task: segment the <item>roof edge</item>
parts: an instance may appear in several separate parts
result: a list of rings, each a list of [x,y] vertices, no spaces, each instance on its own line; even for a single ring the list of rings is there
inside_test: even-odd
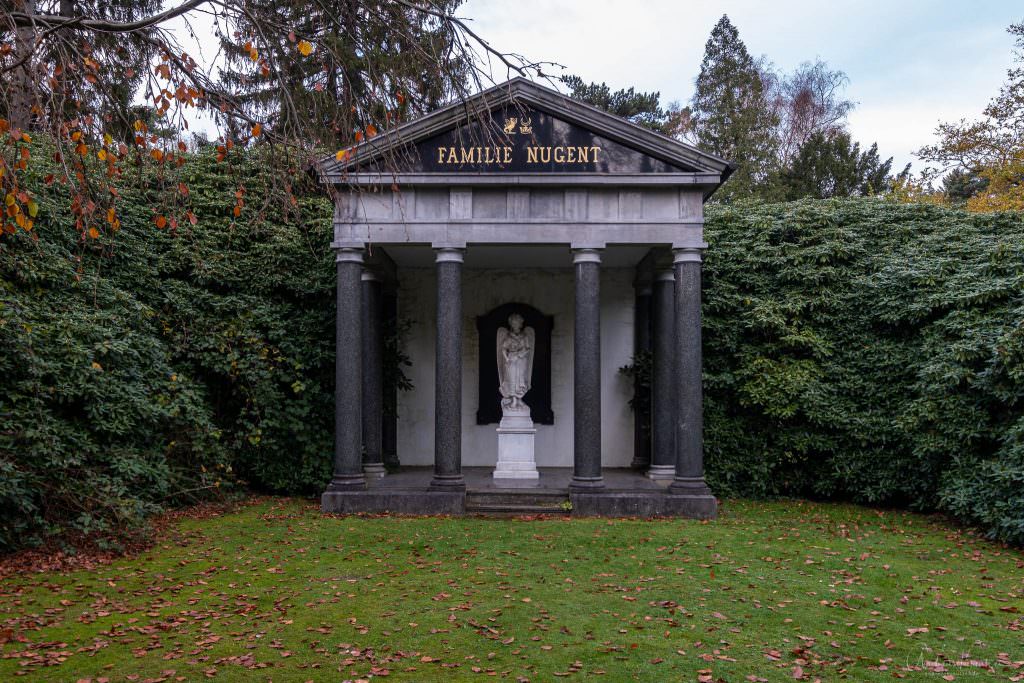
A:
[[[321,180],[330,183],[344,182],[344,176],[357,167],[379,160],[390,150],[406,147],[484,115],[498,107],[513,102],[522,102],[591,130],[620,144],[677,166],[693,167],[702,173],[715,173],[724,182],[735,168],[734,164],[691,145],[661,134],[522,77],[516,77],[444,107],[436,111],[387,131],[355,146],[345,160],[339,161],[333,156],[320,160]]]

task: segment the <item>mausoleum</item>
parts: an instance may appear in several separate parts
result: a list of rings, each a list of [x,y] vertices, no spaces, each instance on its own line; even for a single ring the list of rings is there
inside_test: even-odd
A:
[[[383,511],[456,514],[486,510],[569,509],[574,514],[713,517],[716,500],[704,481],[701,373],[701,265],[703,249],[703,203],[732,172],[728,162],[519,77],[361,143],[348,154],[323,163],[335,203],[333,246],[337,255],[337,372],[334,475],[321,500],[325,512]],[[411,390],[398,392],[385,379],[385,329],[394,330],[401,319]],[[637,401],[633,379],[620,369],[637,359],[650,368],[649,401]],[[651,406],[648,414],[634,412],[630,403]]]

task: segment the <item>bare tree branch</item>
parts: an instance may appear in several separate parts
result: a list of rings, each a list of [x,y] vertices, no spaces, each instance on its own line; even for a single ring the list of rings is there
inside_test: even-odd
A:
[[[114,22],[87,18],[83,16],[73,17],[57,15],[28,14],[21,12],[11,12],[8,16],[15,27],[44,26],[49,28],[72,27],[107,33],[127,33],[141,31],[164,23],[172,19],[185,14],[203,5],[211,3],[215,0],[189,0],[180,6],[172,8],[149,17],[132,22]]]

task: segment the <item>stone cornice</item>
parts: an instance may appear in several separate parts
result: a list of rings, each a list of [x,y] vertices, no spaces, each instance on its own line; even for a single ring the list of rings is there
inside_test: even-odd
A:
[[[475,184],[599,184],[603,182],[700,185],[708,188],[707,195],[731,174],[733,167],[730,162],[591,106],[523,78],[515,78],[413,121],[402,125],[357,145],[344,160],[338,161],[333,156],[320,161],[321,178],[324,182],[338,184],[450,184],[457,182]],[[604,174],[548,174],[470,173],[456,174],[402,173],[397,167],[395,173],[365,173],[357,170],[394,154],[391,162],[397,166],[403,149],[475,119],[480,120],[494,109],[507,104],[528,105],[587,129],[639,152],[674,165],[694,169],[694,173],[636,175]],[[671,178],[655,176],[678,176],[680,180],[673,182]]]

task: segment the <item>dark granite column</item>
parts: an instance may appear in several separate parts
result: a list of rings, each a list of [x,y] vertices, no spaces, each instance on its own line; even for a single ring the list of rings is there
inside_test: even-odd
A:
[[[676,389],[674,349],[675,339],[675,305],[674,278],[671,269],[657,271],[653,292],[653,348],[652,371],[652,463],[647,476],[656,480],[673,480],[676,471],[675,434],[676,427],[675,402]]]
[[[670,487],[670,493],[704,500],[714,500],[704,479],[703,456],[702,362],[701,335],[701,250],[697,248],[673,249],[675,286],[675,362],[676,402],[675,477]]]
[[[382,455],[385,468],[397,468],[401,465],[397,449],[397,407],[398,389],[393,377],[389,380],[385,374],[386,383],[384,387],[382,403],[383,420],[382,427]],[[398,333],[398,301],[396,292],[385,289],[383,296],[383,326],[386,343],[395,343],[395,337]],[[399,368],[393,367],[388,372],[397,372]],[[393,359],[387,358],[388,362],[393,363]]]
[[[363,248],[339,248],[336,259],[337,281],[335,431],[334,473],[327,492],[366,488],[362,465],[362,352],[361,277],[363,268]]]
[[[450,488],[464,488],[461,468],[462,316],[462,296],[461,283],[464,249],[450,248],[436,248],[437,302],[437,328],[435,374],[435,462],[432,486]]]
[[[634,375],[634,453],[631,467],[637,469],[646,469],[651,463],[651,431],[650,398],[651,388],[649,384],[641,384]],[[634,364],[636,359],[649,354],[651,350],[651,321],[652,289],[650,281],[646,280],[636,284],[634,311]]]
[[[601,470],[600,298],[600,250],[591,248],[573,249],[575,276],[574,378],[574,472],[570,488],[588,490],[604,488]]]
[[[382,448],[383,402],[383,370],[382,297],[382,283],[378,275],[369,270],[364,270],[362,277],[363,362],[362,391],[362,402],[363,471],[368,476],[382,477],[385,473]]]

